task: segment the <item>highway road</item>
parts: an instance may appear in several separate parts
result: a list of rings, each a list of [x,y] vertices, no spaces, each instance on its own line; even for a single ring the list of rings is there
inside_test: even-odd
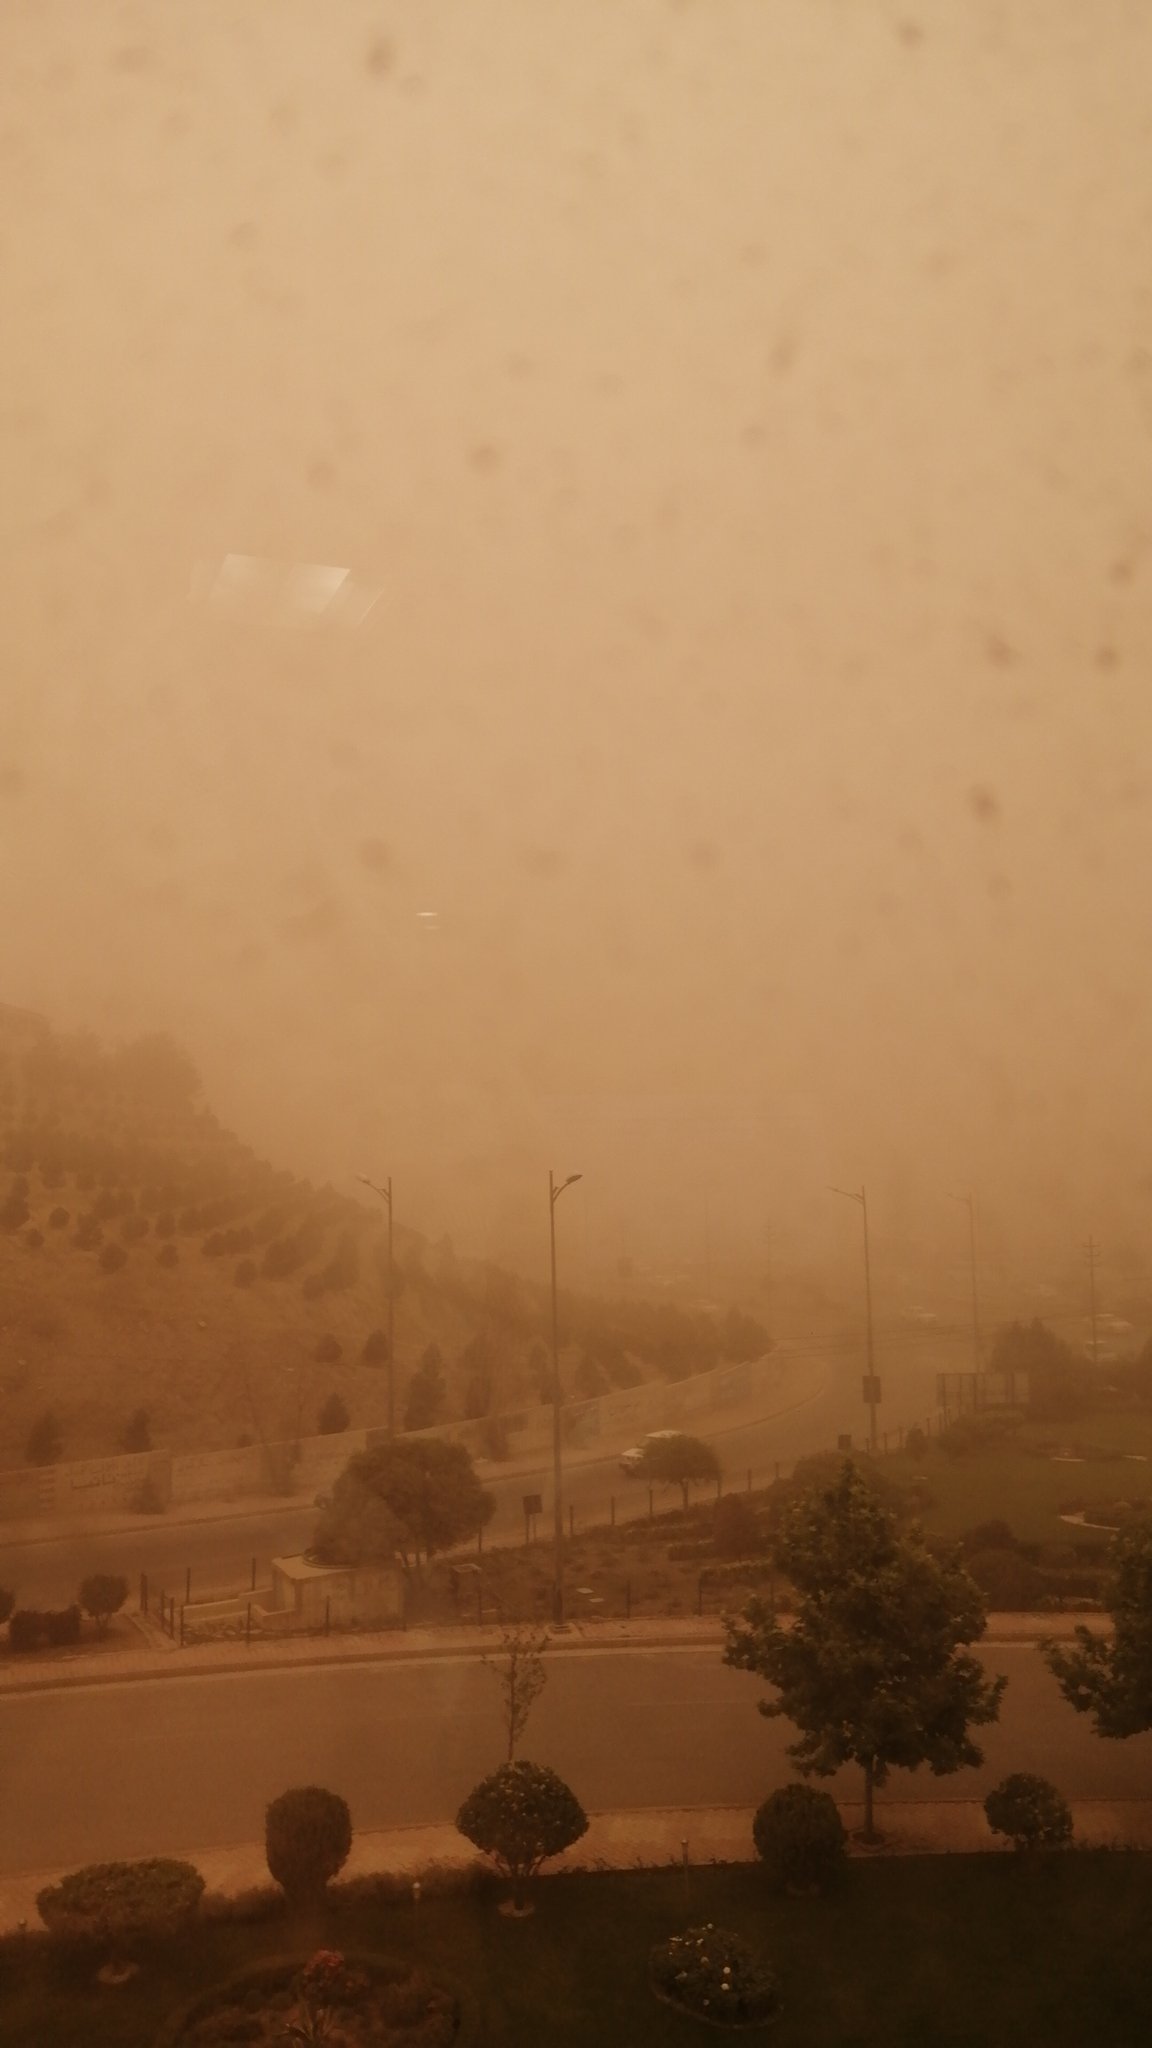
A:
[[[0,1707],[0,1869],[8,1873],[261,1840],[266,1801],[293,1784],[321,1782],[348,1798],[356,1826],[364,1829],[450,1820],[470,1787],[502,1759],[497,1681],[475,1656],[128,1682],[6,1697]],[[590,1811],[671,1806],[754,1805],[792,1774],[783,1750],[795,1731],[756,1713],[763,1682],[722,1666],[717,1648],[566,1650],[551,1655],[547,1686],[533,1713],[523,1752],[557,1768]],[[999,1725],[983,1732],[986,1765],[939,1780],[924,1772],[894,1774],[883,1799],[980,1798],[1007,1770],[1024,1768],[1049,1776],[1069,1798],[1116,1799],[1152,1797],[1152,1735],[1105,1743],[1066,1706],[1034,1647],[996,1644],[983,1661],[1010,1676]],[[839,1797],[859,1798],[859,1773],[849,1771],[826,1783]]]
[[[81,1578],[98,1570],[125,1574],[135,1589],[140,1573],[180,1598],[191,1567],[193,1598],[238,1589],[249,1583],[252,1557],[258,1560],[258,1583],[268,1582],[267,1560],[276,1555],[297,1553],[307,1545],[316,1518],[313,1509],[288,1508],[222,1517],[218,1520],[162,1523],[116,1535],[99,1534],[77,1526],[48,1540],[9,1540],[0,1523],[0,1583],[16,1591],[22,1606],[53,1606],[71,1601]],[[756,1484],[768,1483],[778,1463],[786,1470],[800,1456],[833,1446],[840,1433],[851,1433],[858,1445],[867,1441],[867,1412],[861,1405],[860,1360],[854,1347],[811,1349],[811,1372],[798,1379],[796,1405],[788,1412],[762,1422],[699,1429],[714,1442],[729,1487],[743,1485],[750,1469]],[[934,1408],[936,1371],[958,1364],[956,1344],[912,1334],[889,1339],[881,1427],[892,1430],[926,1418]],[[647,1489],[621,1475],[615,1449],[610,1456],[571,1464],[565,1470],[564,1499],[574,1510],[577,1527],[608,1520],[612,1498],[619,1518],[647,1512]],[[522,1497],[535,1491],[543,1495],[545,1517],[551,1513],[551,1467],[543,1461],[537,1470],[503,1474],[498,1466],[481,1467],[484,1482],[497,1496],[497,1514],[485,1540],[513,1542],[523,1538]],[[802,1366],[809,1361],[810,1346],[781,1345],[782,1354],[794,1353]],[[656,1504],[674,1505],[674,1489]]]

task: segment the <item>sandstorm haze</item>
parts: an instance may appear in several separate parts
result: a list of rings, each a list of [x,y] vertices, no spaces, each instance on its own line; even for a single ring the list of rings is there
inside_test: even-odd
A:
[[[445,0],[390,8],[293,0],[126,6],[8,0],[1,31],[4,488],[0,820],[6,870],[4,999],[113,1038],[168,1028],[189,1046],[220,1118],[275,1161],[347,1189],[357,1168],[392,1174],[408,1221],[542,1273],[547,1169],[585,1174],[564,1215],[577,1273],[694,1253],[755,1260],[771,1222],[782,1252],[854,1280],[858,1232],[825,1184],[868,1182],[881,1272],[964,1250],[946,1190],[973,1186],[1003,1257],[1075,1269],[1089,1228],[1117,1255],[1141,1256],[1152,1203],[1145,1026],[1150,978],[1149,432],[1152,427],[1152,13],[1125,0],[971,0],[890,7],[867,0]],[[328,609],[296,574],[311,564],[350,572]],[[229,556],[276,564],[245,585]]]

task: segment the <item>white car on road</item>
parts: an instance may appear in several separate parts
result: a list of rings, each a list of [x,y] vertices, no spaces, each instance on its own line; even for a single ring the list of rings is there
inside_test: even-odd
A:
[[[628,1476],[636,1476],[642,1467],[648,1446],[652,1443],[679,1438],[684,1432],[677,1430],[659,1430],[646,1434],[642,1444],[626,1450],[622,1453],[619,1461],[620,1469]]]

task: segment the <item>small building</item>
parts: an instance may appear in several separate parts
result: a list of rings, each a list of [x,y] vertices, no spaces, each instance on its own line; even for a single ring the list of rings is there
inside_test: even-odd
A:
[[[330,1566],[311,1562],[304,1556],[273,1558],[270,1614],[290,1616],[288,1625],[305,1629],[325,1625],[403,1627],[405,1615],[405,1589],[402,1571],[393,1563],[355,1566]]]

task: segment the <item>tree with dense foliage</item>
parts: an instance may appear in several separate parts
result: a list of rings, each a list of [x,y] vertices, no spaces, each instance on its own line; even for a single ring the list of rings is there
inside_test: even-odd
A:
[[[692,1483],[717,1479],[720,1472],[719,1460],[711,1445],[699,1438],[686,1434],[677,1433],[671,1436],[654,1436],[646,1441],[638,1475],[655,1484],[674,1484],[680,1486],[684,1508],[689,1505],[689,1490]]]
[[[97,1572],[85,1578],[79,1588],[79,1604],[95,1623],[97,1636],[106,1636],[111,1618],[125,1603],[128,1593],[128,1580],[123,1576]]]
[[[1027,1773],[1013,1773],[1005,1779],[988,1794],[984,1802],[984,1811],[991,1831],[1007,1836],[1019,1852],[1059,1849],[1070,1845],[1073,1831],[1072,1813],[1056,1787],[1042,1777]]]
[[[549,1639],[546,1632],[523,1628],[518,1626],[502,1630],[498,1652],[495,1656],[485,1655],[483,1660],[501,1686],[503,1714],[507,1738],[507,1763],[513,1762],[517,1745],[523,1735],[533,1706],[546,1684],[547,1676],[544,1659]]]
[[[1001,1328],[995,1337],[989,1362],[990,1372],[1025,1377],[1028,1385],[1027,1403],[1029,1412],[1037,1419],[1050,1420],[1072,1419],[1084,1409],[1092,1394],[1094,1382],[1091,1370],[1066,1342],[1056,1336],[1041,1320],[1035,1317],[1029,1325],[1016,1321]]]
[[[42,1919],[52,1933],[87,1942],[114,1953],[140,1939],[170,1938],[184,1933],[196,1919],[204,1889],[204,1879],[194,1865],[168,1857],[130,1862],[113,1862],[86,1866],[38,1892],[36,1903]]]
[[[846,1859],[846,1834],[837,1805],[830,1795],[803,1784],[791,1783],[774,1792],[758,1809],[753,1820],[754,1843],[772,1885],[791,1894],[822,1891],[840,1872]]]
[[[421,1577],[421,1563],[475,1533],[490,1520],[496,1503],[477,1478],[470,1455],[463,1446],[434,1439],[402,1438],[373,1447],[354,1456],[336,1481],[331,1502],[317,1524],[313,1548],[320,1560],[333,1564],[377,1561],[396,1555],[407,1577]]]
[[[551,1769],[523,1760],[510,1762],[479,1784],[462,1804],[456,1819],[457,1830],[497,1864],[513,1883],[513,1909],[524,1911],[526,1885],[545,1861],[561,1853],[587,1832],[587,1816],[570,1788]]]
[[[1076,1629],[1075,1648],[1049,1641],[1043,1644],[1044,1655],[1066,1699],[1077,1712],[1093,1714],[1097,1735],[1120,1739],[1152,1728],[1152,1517],[1142,1516],[1116,1535],[1109,1553],[1113,1576],[1107,1605],[1115,1627],[1111,1639],[1093,1633],[1083,1624]]]
[[[447,1392],[440,1349],[435,1343],[430,1343],[426,1348],[409,1382],[406,1399],[404,1427],[407,1431],[422,1430],[435,1424],[442,1414]]]
[[[317,1418],[317,1433],[322,1434],[342,1433],[348,1429],[350,1422],[350,1414],[346,1404],[338,1392],[333,1391],[327,1397],[320,1407]]]
[[[731,1560],[752,1558],[762,1552],[764,1543],[757,1514],[745,1494],[731,1493],[718,1498],[713,1511],[712,1528],[714,1549],[719,1557]]]
[[[962,1648],[982,1636],[986,1618],[979,1591],[954,1557],[940,1561],[928,1551],[918,1528],[904,1533],[849,1459],[835,1483],[797,1500],[784,1515],[776,1549],[779,1563],[798,1599],[793,1624],[783,1628],[763,1600],[751,1599],[741,1619],[729,1621],[725,1663],[760,1674],[778,1688],[777,1697],[759,1703],[765,1716],[790,1718],[802,1732],[788,1751],[804,1774],[830,1775],[849,1762],[864,1772],[865,1838],[874,1839],[873,1792],[885,1783],[892,1765],[912,1770],[926,1762],[936,1776],[982,1763],[968,1728],[996,1720],[1005,1679],[987,1679],[978,1660]]]
[[[273,1879],[281,1886],[291,1907],[313,1909],[322,1903],[327,1886],[345,1864],[352,1844],[352,1825],[349,1807],[342,1797],[321,1787],[309,1786],[287,1790],[267,1806],[265,1828],[266,1860]]]

